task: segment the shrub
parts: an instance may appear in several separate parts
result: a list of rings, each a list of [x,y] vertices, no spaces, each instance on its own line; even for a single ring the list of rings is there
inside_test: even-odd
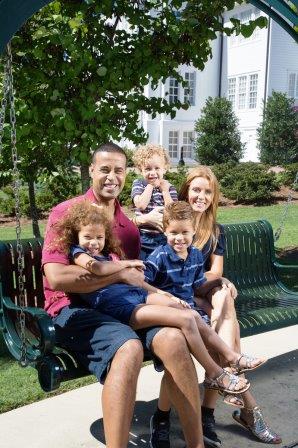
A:
[[[293,110],[294,100],[287,97],[287,95],[279,92],[273,92],[272,96],[269,97],[265,106],[263,120],[257,131],[260,153],[260,159],[262,163],[266,163],[274,165],[289,163],[291,159],[298,151],[298,141],[295,135],[298,128],[298,114]]]
[[[184,166],[178,166],[177,171],[170,171],[166,173],[165,178],[166,179],[175,187],[178,193],[182,184],[185,180],[187,173],[187,168]]]
[[[289,188],[293,188],[293,186],[298,170],[298,163],[292,163],[294,164],[286,165],[285,167],[285,171],[279,174],[280,183],[289,187]],[[298,192],[298,184],[296,183],[295,187],[294,185],[294,190]]]
[[[119,196],[119,200],[121,204],[121,205],[125,205],[127,206],[132,205],[131,194],[132,185],[134,180],[140,176],[133,170],[132,170],[130,171],[129,171],[126,177],[125,185],[120,195]]]
[[[0,213],[6,216],[15,216],[15,200],[14,193],[12,185],[7,185],[1,189],[0,194]],[[29,201],[28,190],[26,186],[21,186],[19,191],[20,201],[20,212],[22,216],[30,216],[30,210]]]
[[[197,133],[196,147],[197,157],[200,163],[208,165],[230,161],[238,162],[242,156],[244,151],[244,145],[241,141],[240,134],[238,128],[238,120],[232,108],[232,103],[225,98],[213,98],[209,97],[205,105],[202,110],[201,116],[195,124],[195,129]]]
[[[278,188],[278,184],[273,173],[268,172],[267,168],[260,164],[249,162],[247,163],[240,163],[228,169],[221,177],[220,181],[221,191],[225,197],[234,200],[238,203],[249,204],[263,204],[272,201],[272,192]]]

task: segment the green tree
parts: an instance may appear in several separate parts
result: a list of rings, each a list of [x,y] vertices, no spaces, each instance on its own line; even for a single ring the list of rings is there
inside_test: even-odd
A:
[[[197,121],[195,125],[195,129],[197,133],[197,137],[195,145],[198,159],[201,163],[209,165],[231,161],[232,162],[238,162],[243,154],[244,150],[244,145],[241,141],[238,129],[238,119],[233,111],[231,102],[224,98],[213,98],[209,97],[202,111],[201,117]]]
[[[189,106],[178,102],[169,104],[168,99],[156,97],[148,98],[144,94],[144,87],[149,83],[154,87],[171,75],[183,83],[178,71],[179,65],[192,63],[201,70],[211,54],[210,40],[216,39],[218,32],[252,34],[256,25],[264,26],[266,22],[263,17],[245,26],[235,20],[230,28],[225,28],[220,18],[224,11],[234,7],[235,1],[207,2],[172,0],[105,0],[63,1],[55,0],[36,14],[22,28],[12,41],[14,60],[14,76],[17,98],[18,144],[22,177],[34,184],[40,170],[46,169],[50,172],[54,170],[53,166],[75,163],[80,165],[83,190],[88,186],[88,167],[90,160],[90,152],[101,143],[110,140],[128,139],[136,144],[146,140],[146,133],[138,124],[140,110],[154,117],[159,113],[165,113],[174,118],[177,108]]]
[[[258,136],[259,152],[261,162],[272,165],[283,164],[290,163],[293,156],[298,153],[298,141],[297,137],[298,123],[298,115],[293,108],[294,104],[294,99],[288,98],[286,94],[278,92],[273,92],[272,96],[268,97],[267,103],[264,107],[263,121],[257,131]]]

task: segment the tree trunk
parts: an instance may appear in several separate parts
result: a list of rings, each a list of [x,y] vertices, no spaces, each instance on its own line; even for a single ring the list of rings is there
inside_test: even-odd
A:
[[[82,193],[84,193],[89,189],[90,185],[89,168],[89,164],[82,162],[81,161],[80,167],[81,181],[82,189]]]
[[[32,222],[32,226],[33,234],[35,238],[41,238],[41,235],[38,220],[38,215],[36,206],[35,193],[34,181],[31,179],[28,181],[29,193],[30,213]]]

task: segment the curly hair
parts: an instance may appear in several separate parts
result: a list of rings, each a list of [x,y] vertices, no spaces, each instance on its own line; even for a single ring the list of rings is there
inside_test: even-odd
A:
[[[134,152],[132,157],[134,165],[140,170],[142,169],[142,168],[145,164],[153,155],[157,155],[164,159],[165,167],[166,170],[169,169],[171,164],[169,156],[165,149],[162,146],[154,144],[145,144],[147,145],[140,146],[136,148]]]
[[[53,243],[54,247],[68,254],[71,246],[78,244],[78,234],[82,227],[92,224],[93,225],[103,225],[105,232],[105,241],[104,254],[115,253],[121,258],[124,258],[124,254],[119,240],[113,234],[111,221],[107,216],[104,210],[95,205],[93,205],[87,200],[81,200],[73,204],[68,210],[65,216],[55,224],[54,228],[57,235]]]
[[[169,204],[165,207],[163,217],[163,225],[164,231],[172,221],[182,221],[187,220],[191,221],[194,225],[195,216],[193,211],[191,207],[188,202],[182,201],[177,201]]]

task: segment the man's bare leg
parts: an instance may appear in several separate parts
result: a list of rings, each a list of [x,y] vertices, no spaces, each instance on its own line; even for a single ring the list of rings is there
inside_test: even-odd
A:
[[[201,419],[200,400],[197,374],[184,337],[182,333],[178,330],[173,328],[164,328],[157,333],[153,339],[152,346],[152,350],[163,362],[165,369],[165,378],[166,386],[171,402],[176,409],[178,413],[188,448],[204,448],[202,432]]]
[[[143,351],[142,344],[137,340],[129,340],[116,352],[104,385],[102,396],[102,402],[104,426],[106,445],[107,448],[126,448],[128,443],[129,433],[135,402],[137,381],[143,358]]]

